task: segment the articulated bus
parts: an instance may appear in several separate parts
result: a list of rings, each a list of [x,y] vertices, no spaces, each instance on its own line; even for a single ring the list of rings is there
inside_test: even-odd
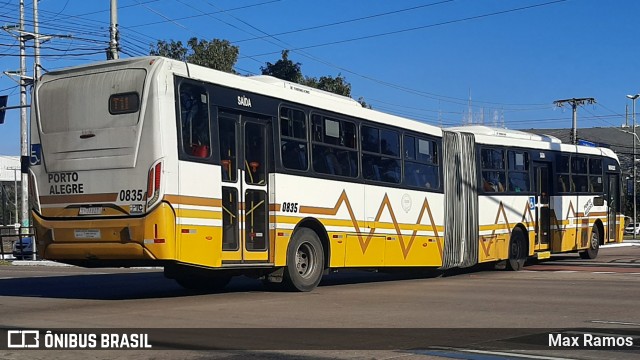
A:
[[[296,291],[311,291],[326,273],[343,268],[379,269],[390,268],[420,268],[447,269],[492,262],[520,271],[528,258],[547,259],[552,253],[579,252],[583,258],[595,258],[601,245],[622,241],[621,172],[617,157],[610,149],[564,144],[554,138],[481,126],[446,129],[364,108],[351,99],[266,76],[243,77],[161,57],[144,57],[97,63],[48,73],[37,82],[33,96],[30,173],[37,205],[32,209],[40,257],[85,267],[162,266],[166,275],[188,289],[215,289],[224,287],[234,275],[248,275]]]

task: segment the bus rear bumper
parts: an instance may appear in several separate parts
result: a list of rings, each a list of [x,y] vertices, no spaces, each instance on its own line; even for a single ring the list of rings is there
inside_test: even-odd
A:
[[[71,260],[76,259],[91,260],[96,259],[105,260],[122,260],[145,259],[153,259],[153,255],[146,251],[140,244],[134,243],[103,243],[63,244],[51,243],[46,248],[44,252],[44,258],[54,260]]]
[[[45,259],[66,261],[71,260],[94,260],[99,261],[136,260],[147,261],[175,259],[175,216],[170,204],[162,203],[145,217],[102,218],[45,218],[34,211],[33,215],[37,241],[37,249],[40,257]]]

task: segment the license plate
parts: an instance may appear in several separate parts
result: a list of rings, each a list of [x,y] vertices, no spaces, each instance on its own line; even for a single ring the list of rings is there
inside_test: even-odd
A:
[[[74,230],[74,232],[75,238],[80,239],[97,239],[101,237],[101,233],[99,229],[82,229],[80,230]]]
[[[79,215],[101,215],[103,211],[103,207],[81,207],[79,210]]]

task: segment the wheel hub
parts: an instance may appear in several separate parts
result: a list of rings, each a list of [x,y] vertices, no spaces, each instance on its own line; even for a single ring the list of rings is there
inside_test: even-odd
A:
[[[295,264],[297,272],[302,276],[308,276],[312,271],[315,265],[313,262],[313,248],[306,243],[302,243],[299,247],[296,253],[296,259]]]

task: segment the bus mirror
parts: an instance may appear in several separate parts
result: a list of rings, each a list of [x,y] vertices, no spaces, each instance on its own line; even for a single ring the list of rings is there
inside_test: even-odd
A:
[[[593,202],[594,202],[594,206],[603,206],[604,204],[604,198],[600,196],[595,196]]]

